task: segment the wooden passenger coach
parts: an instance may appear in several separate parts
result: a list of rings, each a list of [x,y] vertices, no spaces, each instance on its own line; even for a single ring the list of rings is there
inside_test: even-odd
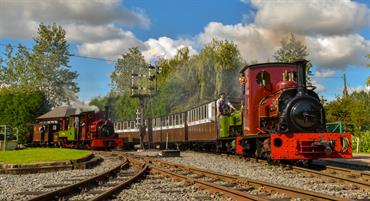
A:
[[[218,136],[218,133],[216,119],[216,102],[212,101],[190,110],[186,112],[183,112],[160,117],[146,121],[146,129],[144,137],[144,141],[146,144],[150,144],[154,146],[159,145],[163,148],[166,143],[182,145],[186,144],[190,146],[198,144],[209,144],[216,145]],[[115,129],[121,138],[127,143],[135,144],[139,143],[140,138],[139,131],[135,126],[135,121],[120,121],[115,123]]]

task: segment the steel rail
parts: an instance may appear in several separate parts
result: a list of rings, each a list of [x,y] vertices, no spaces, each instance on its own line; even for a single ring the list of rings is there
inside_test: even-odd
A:
[[[206,170],[192,167],[188,167],[184,165],[176,164],[156,159],[147,158],[145,159],[154,164],[154,163],[158,163],[186,170],[196,174],[201,174],[212,178],[219,179],[230,182],[245,184],[249,185],[255,188],[263,187],[265,189],[271,192],[280,192],[292,197],[319,200],[342,201],[346,200],[346,199],[323,194],[304,190],[292,187],[283,186],[281,185],[264,182],[251,179],[245,178],[229,175],[222,174]]]
[[[176,179],[183,180],[188,182],[193,183],[201,187],[202,188],[209,190],[213,192],[217,192],[221,193],[225,196],[232,198],[234,200],[244,200],[263,201],[267,201],[268,199],[261,198],[244,192],[225,187],[220,185],[214,184],[196,179],[186,176],[174,173],[175,172],[168,171],[161,168],[153,165],[149,165],[149,168],[151,172],[160,174],[172,177]]]
[[[345,168],[336,167],[327,165],[325,165],[324,170],[322,171],[327,172],[330,174],[334,174],[338,175],[340,174],[344,174],[349,177],[358,178],[362,179],[362,180],[370,182],[370,173],[368,172],[353,170]]]
[[[344,176],[338,175],[340,174],[327,173],[324,171],[312,170],[312,169],[294,166],[292,166],[293,170],[303,173],[314,175],[322,177],[329,179],[334,179],[343,183],[355,185],[361,188],[369,190],[370,188],[370,183],[365,181],[362,181],[358,179],[354,179]],[[328,170],[328,171],[332,170],[341,171],[342,174],[346,173],[345,172],[345,170],[340,168],[329,167]],[[365,179],[365,177],[369,178],[370,175],[367,173],[357,173],[363,176]],[[350,171],[352,170],[347,170]]]
[[[288,167],[299,172],[312,175],[323,177],[329,179],[334,179],[341,182],[348,184],[355,185],[361,188],[368,190],[370,189],[370,173],[361,171],[354,170],[346,168],[342,168],[329,165],[315,164],[314,166],[304,167],[297,166],[293,165],[278,164],[276,165],[281,165],[284,167]],[[238,159],[241,157],[237,158],[233,155],[226,155],[224,156],[230,157],[230,156],[234,159]],[[258,162],[267,163],[266,161],[262,160],[258,160],[259,161]],[[315,169],[316,167],[320,167],[320,170]],[[251,158],[256,162],[258,161],[255,159]]]
[[[105,178],[114,173],[118,172],[122,169],[128,167],[129,163],[129,162],[126,157],[126,159],[121,164],[115,167],[108,171],[96,176],[89,178],[77,183],[69,185],[65,187],[49,192],[40,195],[30,199],[27,201],[48,201],[59,200],[60,198],[71,194],[71,192],[81,191],[84,188],[88,186],[93,182],[96,182]]]
[[[148,169],[148,165],[145,164],[141,170],[135,175],[129,179],[123,182],[99,195],[89,200],[90,201],[97,201],[104,200],[111,197],[116,194],[123,190],[125,188],[133,183],[143,176]]]

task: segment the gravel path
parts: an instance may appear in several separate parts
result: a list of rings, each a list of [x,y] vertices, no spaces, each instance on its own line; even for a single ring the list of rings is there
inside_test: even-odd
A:
[[[115,200],[115,201],[119,201],[123,200],[128,201],[135,201],[139,200],[152,201],[172,201],[176,200],[180,201],[185,200],[192,200],[217,201],[230,200],[232,199],[227,199],[217,194],[211,193],[205,190],[198,188],[196,185],[172,180],[170,178],[155,174],[148,174],[145,179],[138,183],[131,185],[130,189],[126,189],[119,194]]]
[[[162,159],[170,162],[177,163],[209,170],[217,172],[240,176],[262,181],[288,186],[294,187],[315,192],[318,192],[348,199],[355,199],[370,200],[370,192],[365,190],[359,189],[354,186],[340,184],[333,181],[324,180],[316,177],[312,177],[286,169],[286,168],[275,166],[268,166],[244,160],[240,160],[234,159],[212,154],[192,152],[181,152],[181,157],[163,158]],[[147,151],[143,152],[135,152],[135,154],[142,155],[149,155],[154,156],[158,154],[158,151]]]
[[[57,188],[44,188],[44,186],[55,185],[64,183],[69,184],[75,183],[79,180],[81,180],[97,175],[106,171],[118,165],[121,161],[116,158],[103,157],[104,161],[99,164],[99,165],[92,169],[78,170],[72,170],[44,173],[17,175],[0,174],[0,201],[13,201],[25,200],[31,196],[23,194],[21,193],[26,192],[42,192],[51,191]]]

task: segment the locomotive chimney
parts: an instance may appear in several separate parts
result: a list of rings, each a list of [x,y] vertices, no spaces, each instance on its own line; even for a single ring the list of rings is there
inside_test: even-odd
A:
[[[298,86],[297,88],[298,94],[302,95],[302,94],[306,93],[306,65],[307,61],[305,60],[300,60],[295,62],[296,66],[297,65],[297,81]]]

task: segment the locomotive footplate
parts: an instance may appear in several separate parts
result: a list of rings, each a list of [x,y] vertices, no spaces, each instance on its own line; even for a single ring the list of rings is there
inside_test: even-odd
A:
[[[318,158],[352,158],[351,133],[295,133],[293,134],[271,134],[271,158],[275,160],[294,160]]]

